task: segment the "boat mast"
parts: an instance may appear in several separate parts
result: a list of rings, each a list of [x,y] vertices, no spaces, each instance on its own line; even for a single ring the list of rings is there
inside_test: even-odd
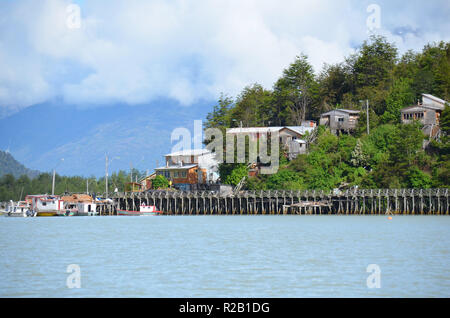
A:
[[[107,154],[105,154],[106,158],[105,159],[105,175],[106,183],[105,188],[106,196],[106,200],[108,197],[108,158]]]

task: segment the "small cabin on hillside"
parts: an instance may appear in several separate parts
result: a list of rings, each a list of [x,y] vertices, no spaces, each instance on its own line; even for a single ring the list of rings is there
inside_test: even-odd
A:
[[[337,135],[343,133],[349,133],[355,130],[359,117],[360,111],[356,110],[344,109],[337,109],[321,114],[319,124],[322,125],[329,126],[332,133]]]
[[[446,101],[429,94],[422,94],[422,103],[418,102],[418,104],[407,107],[401,110],[401,122],[405,124],[410,123],[414,121],[418,121],[424,125],[422,130],[427,136],[434,137],[438,135],[440,130],[439,127],[439,123],[441,114],[444,109],[447,102]]]
[[[261,127],[240,127],[227,129],[226,133],[228,139],[228,136],[248,136],[253,141],[257,141],[263,134],[269,139],[271,134],[278,131],[279,137],[279,143],[284,146],[287,151],[288,159],[291,160],[295,158],[300,154],[306,153],[307,149],[307,142],[305,141],[306,135],[310,133],[315,129],[316,125],[314,121],[309,120],[302,122],[302,126],[283,126]]]

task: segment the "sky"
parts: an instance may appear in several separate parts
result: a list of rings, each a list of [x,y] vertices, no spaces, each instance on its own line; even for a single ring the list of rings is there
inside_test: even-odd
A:
[[[397,46],[400,55],[408,50],[420,51],[425,44],[438,41],[450,41],[450,0],[415,1],[305,0],[75,0],[0,0],[0,149],[6,150],[27,167],[47,172],[58,166],[58,173],[69,175],[101,175],[105,173],[105,154],[119,158],[110,165],[112,170],[127,169],[131,166],[151,171],[172,148],[171,133],[177,127],[192,128],[194,120],[204,119],[222,93],[232,97],[237,96],[245,86],[258,83],[269,90],[297,55],[306,54],[316,73],[320,72],[324,64],[340,63],[351,54],[372,34],[382,35]]]
[[[300,53],[305,53],[318,73],[325,62],[329,64],[340,62],[351,53],[373,32],[384,35],[398,46],[401,53],[407,50],[419,50],[428,42],[450,40],[450,1],[382,1],[322,0],[318,1],[290,0],[279,1],[253,0],[138,1],[134,0],[101,1],[93,0],[76,1],[64,0],[21,0],[15,1],[1,0],[0,8],[0,116],[5,116],[35,104],[59,98],[65,103],[79,107],[96,107],[113,103],[124,103],[130,105],[142,105],[160,98],[171,98],[186,107],[203,100],[216,100],[221,92],[235,96],[247,85],[257,82],[270,89],[285,67]]]

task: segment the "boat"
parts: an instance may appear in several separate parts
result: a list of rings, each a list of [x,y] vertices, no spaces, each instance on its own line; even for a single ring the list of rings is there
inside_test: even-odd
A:
[[[150,216],[161,215],[163,211],[158,211],[156,207],[157,206],[151,206],[143,204],[139,206],[139,211],[125,210],[117,209],[117,214],[121,216]]]
[[[64,216],[95,216],[101,214],[97,211],[99,202],[93,199],[89,194],[79,193],[63,196],[60,198],[64,203],[64,212],[65,210]]]
[[[2,204],[0,207],[0,215],[5,215],[7,213],[8,205],[6,205]]]
[[[36,214],[31,208],[28,202],[26,201],[19,201],[15,204],[11,199],[10,203],[3,212],[5,216],[12,217],[32,217],[36,216]]]
[[[66,214],[66,210],[64,208],[64,203],[59,196],[51,195],[30,195],[26,197],[26,200],[31,202],[31,210],[38,216],[62,216]]]
[[[95,216],[99,215],[99,212],[97,210],[97,204],[92,202],[79,202],[81,203],[77,203],[77,211],[76,215],[79,216]]]

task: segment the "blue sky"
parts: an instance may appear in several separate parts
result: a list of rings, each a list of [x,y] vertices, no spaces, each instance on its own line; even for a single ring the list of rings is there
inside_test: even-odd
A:
[[[450,40],[450,0],[421,1],[291,0],[278,1],[270,0],[171,0],[121,0],[113,1],[91,0],[78,1],[62,0],[18,0],[0,2],[0,118],[21,112],[34,105],[42,103],[58,104],[79,109],[105,109],[114,115],[115,108],[110,105],[124,105],[141,107],[158,115],[159,100],[171,100],[178,107],[184,108],[216,101],[221,91],[234,97],[247,85],[257,82],[270,89],[285,67],[300,53],[306,53],[316,72],[320,72],[323,64],[340,62],[357,48],[369,35],[367,20],[374,16],[368,7],[374,4],[379,8],[379,27],[371,31],[385,36],[399,48],[400,54],[410,49],[418,51],[429,42]],[[71,4],[79,4],[80,14],[79,27],[73,27],[74,8]],[[22,148],[16,150],[18,157],[24,159],[33,157]],[[201,114],[197,107],[198,119],[205,118],[207,109]],[[11,140],[13,136],[4,135],[2,140]],[[162,117],[156,119],[169,122],[170,118]]]

